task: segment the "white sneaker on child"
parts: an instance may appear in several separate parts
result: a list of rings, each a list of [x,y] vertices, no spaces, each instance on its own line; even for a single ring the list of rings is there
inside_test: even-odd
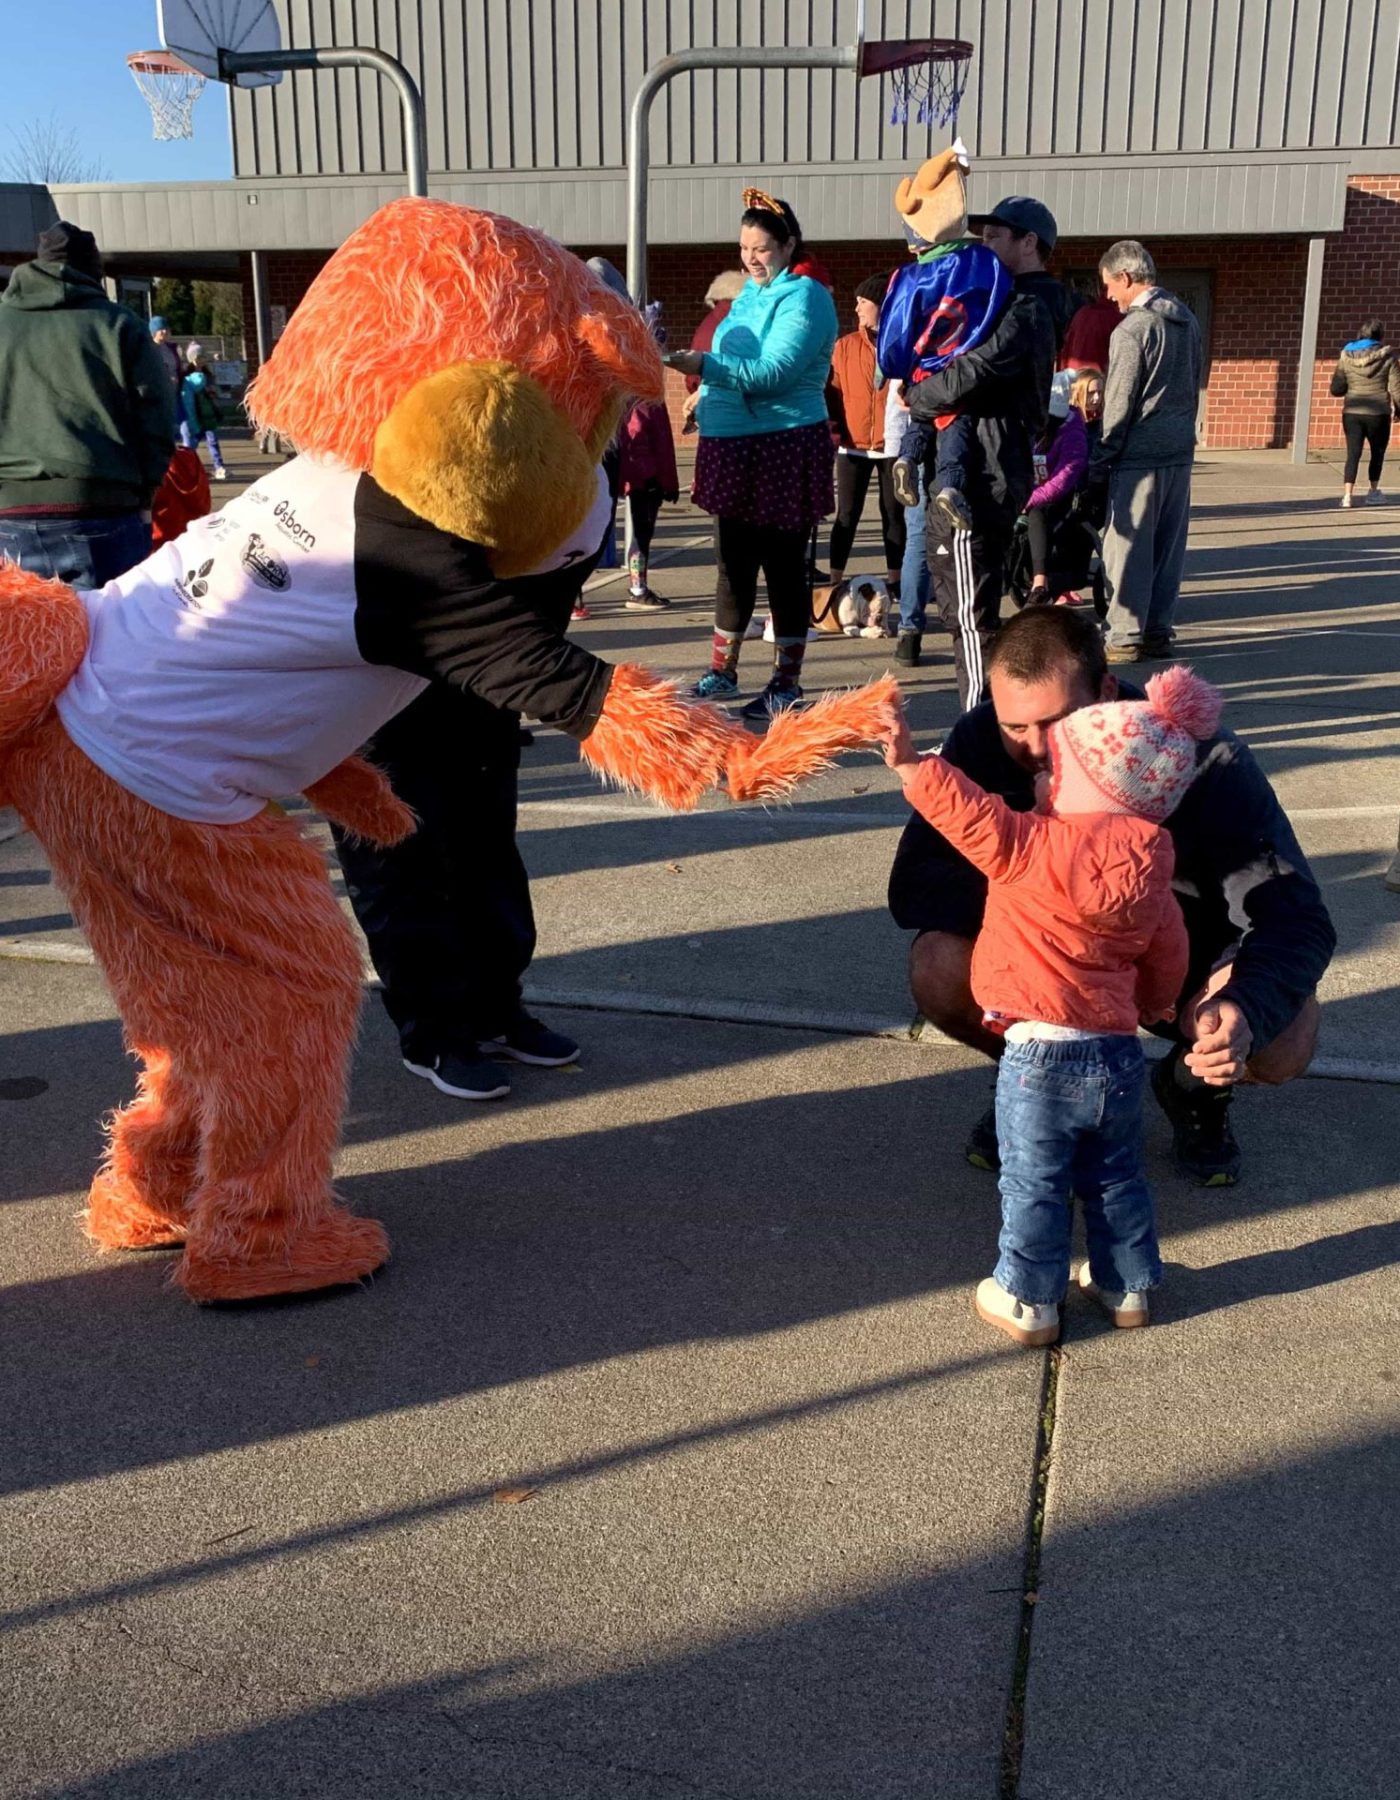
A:
[[[1146,1326],[1149,1322],[1148,1295],[1142,1292],[1129,1292],[1101,1289],[1092,1279],[1089,1262],[1085,1261],[1080,1267],[1077,1280],[1082,1293],[1096,1300],[1118,1328],[1128,1329]]]
[[[1021,1301],[1001,1287],[993,1276],[979,1282],[975,1297],[975,1310],[983,1321],[1002,1331],[1025,1347],[1037,1347],[1054,1342],[1059,1334],[1059,1309],[1056,1304],[1034,1305]]]

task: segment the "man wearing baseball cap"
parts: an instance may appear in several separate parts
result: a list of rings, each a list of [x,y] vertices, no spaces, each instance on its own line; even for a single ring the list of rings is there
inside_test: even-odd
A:
[[[1044,203],[1029,196],[1010,196],[1002,199],[990,213],[968,217],[969,230],[978,233],[1015,278],[1017,290],[1033,294],[1046,305],[1055,328],[1057,347],[1062,342],[1069,320],[1083,302],[1045,269],[1045,260],[1053,250],[1058,236],[1056,220]]]
[[[1006,559],[1016,520],[1034,484],[1034,447],[1045,426],[1051,383],[1060,342],[1077,302],[1044,268],[1044,260],[1057,239],[1056,223],[1047,206],[1031,197],[1011,196],[989,213],[967,220],[1012,276],[1012,297],[988,337],[909,389],[910,414],[925,424],[955,410],[976,420],[978,465],[971,469],[965,496],[971,513],[971,529],[955,527],[930,509],[926,538],[933,592],[939,615],[951,636],[961,704],[966,711],[986,698],[985,655],[999,628]]]

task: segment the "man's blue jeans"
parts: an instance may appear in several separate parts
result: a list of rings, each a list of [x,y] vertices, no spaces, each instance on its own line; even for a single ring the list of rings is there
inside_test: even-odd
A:
[[[64,582],[80,590],[96,590],[144,560],[151,553],[151,525],[138,512],[106,516],[0,517],[0,555],[15,561],[28,572]]]
[[[1101,1036],[1083,1040],[1007,1043],[999,1068],[996,1102],[1003,1221],[995,1279],[1007,1291],[1029,1305],[1060,1303],[1069,1280],[1073,1195],[1083,1206],[1091,1275],[1100,1289],[1145,1292],[1162,1279],[1151,1198],[1142,1170],[1141,1117],[1146,1065],[1136,1036]]]
[[[926,497],[923,472],[921,467],[918,476],[918,504],[904,509],[906,529],[906,545],[902,563],[900,585],[900,630],[923,633],[930,594],[931,577],[926,555]]]

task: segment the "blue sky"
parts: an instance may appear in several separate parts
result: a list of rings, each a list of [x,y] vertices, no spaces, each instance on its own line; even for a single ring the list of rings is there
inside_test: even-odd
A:
[[[73,129],[85,154],[105,165],[106,178],[116,181],[223,179],[231,174],[226,93],[217,83],[209,82],[195,107],[193,140],[159,144],[152,139],[150,113],[124,63],[127,52],[157,45],[155,0],[0,0],[6,102],[0,124],[0,157],[14,149],[10,128],[52,116],[60,127]]]

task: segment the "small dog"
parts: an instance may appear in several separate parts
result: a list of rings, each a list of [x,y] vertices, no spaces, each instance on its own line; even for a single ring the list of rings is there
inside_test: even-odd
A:
[[[838,602],[837,615],[842,631],[849,637],[858,636],[869,639],[878,639],[887,635],[887,619],[892,609],[887,584],[878,577],[864,576],[853,580]]]

